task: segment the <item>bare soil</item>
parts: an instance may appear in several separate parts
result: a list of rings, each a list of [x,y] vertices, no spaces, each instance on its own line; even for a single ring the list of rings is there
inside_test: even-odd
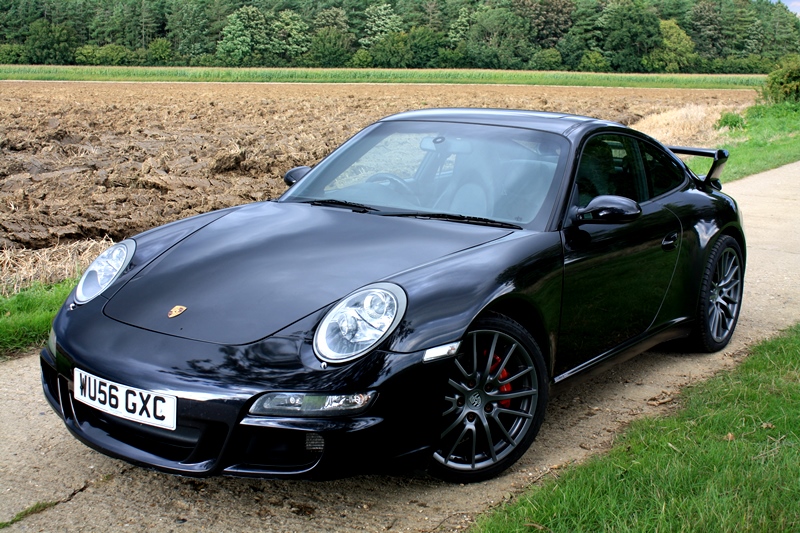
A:
[[[277,197],[286,189],[281,176],[293,166],[315,163],[359,129],[386,115],[414,108],[463,106],[534,109],[583,114],[630,124],[650,116],[691,106],[693,110],[739,108],[755,101],[754,90],[682,90],[509,86],[405,85],[225,84],[0,82],[0,248],[42,248],[67,240],[109,237],[117,240],[167,222],[214,209]],[[681,139],[689,145],[694,139]]]
[[[457,531],[468,527],[476,515],[515,496],[534,482],[608,448],[622,429],[639,416],[660,416],[679,405],[681,388],[733,366],[745,356],[748,346],[800,320],[800,237],[795,230],[800,222],[800,162],[725,186],[743,208],[748,239],[748,267],[742,316],[731,346],[717,354],[674,354],[665,349],[649,352],[590,380],[555,391],[538,439],[518,464],[499,478],[470,486],[445,484],[416,471],[394,476],[364,476],[329,482],[182,478],[141,469],[96,453],[73,438],[41,396],[36,352],[0,364],[0,523],[38,502],[57,502],[53,507],[10,526],[9,531]],[[414,107],[464,105],[558,109],[615,119],[659,113],[688,104],[729,102],[733,108],[754,100],[753,92],[681,91],[515,87],[60,84],[1,83],[0,88],[0,222],[6,247],[45,246],[57,240],[92,236],[107,231],[117,238],[190,213],[279,194],[281,174],[291,166],[312,162],[357,129],[382,115]],[[141,185],[155,180],[161,187]]]

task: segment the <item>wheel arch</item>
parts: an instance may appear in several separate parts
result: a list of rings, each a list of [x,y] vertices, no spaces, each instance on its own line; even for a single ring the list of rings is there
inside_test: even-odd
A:
[[[715,240],[715,243],[721,236],[725,235],[729,236],[735,239],[739,245],[743,257],[742,257],[746,270],[746,266],[747,254],[746,245],[744,233],[741,227],[733,225],[729,225],[722,230],[719,234]],[[713,247],[713,243],[711,246]]]
[[[495,300],[482,309],[473,322],[484,316],[494,313],[503,315],[515,321],[521,326],[532,336],[539,348],[547,366],[548,378],[552,380],[554,363],[555,343],[555,332],[549,332],[545,326],[544,316],[534,304],[525,298],[518,296],[509,295]]]

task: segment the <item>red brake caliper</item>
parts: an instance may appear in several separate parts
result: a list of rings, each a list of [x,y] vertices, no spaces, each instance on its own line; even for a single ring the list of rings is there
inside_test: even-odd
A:
[[[490,368],[490,372],[493,373],[502,362],[498,355],[493,355],[493,363]],[[499,388],[499,392],[504,393],[511,392],[512,388],[511,383],[507,383]],[[502,380],[506,379],[509,375],[508,371],[504,367],[498,376],[498,380]],[[498,404],[504,408],[508,409],[511,405],[511,400],[500,400]]]

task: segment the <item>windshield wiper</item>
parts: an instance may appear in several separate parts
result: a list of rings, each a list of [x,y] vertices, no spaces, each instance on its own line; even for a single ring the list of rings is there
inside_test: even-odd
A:
[[[486,218],[456,214],[442,213],[433,213],[421,211],[415,211],[411,212],[390,212],[380,213],[384,216],[406,217],[432,219],[482,225],[490,226],[513,229],[522,229],[522,227],[515,224]]]
[[[377,211],[377,209],[366,205],[343,200],[331,199],[319,199],[315,200],[312,200],[301,202],[313,205],[337,207],[342,207],[352,209],[354,212],[365,213],[373,211]]]

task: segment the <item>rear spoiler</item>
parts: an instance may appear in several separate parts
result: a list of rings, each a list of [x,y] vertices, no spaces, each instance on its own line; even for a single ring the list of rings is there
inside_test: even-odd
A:
[[[713,158],[711,166],[705,176],[699,176],[700,179],[715,189],[719,190],[723,189],[719,178],[729,156],[729,151],[722,149],[711,149],[687,147],[675,146],[666,146],[669,150],[676,154]]]

